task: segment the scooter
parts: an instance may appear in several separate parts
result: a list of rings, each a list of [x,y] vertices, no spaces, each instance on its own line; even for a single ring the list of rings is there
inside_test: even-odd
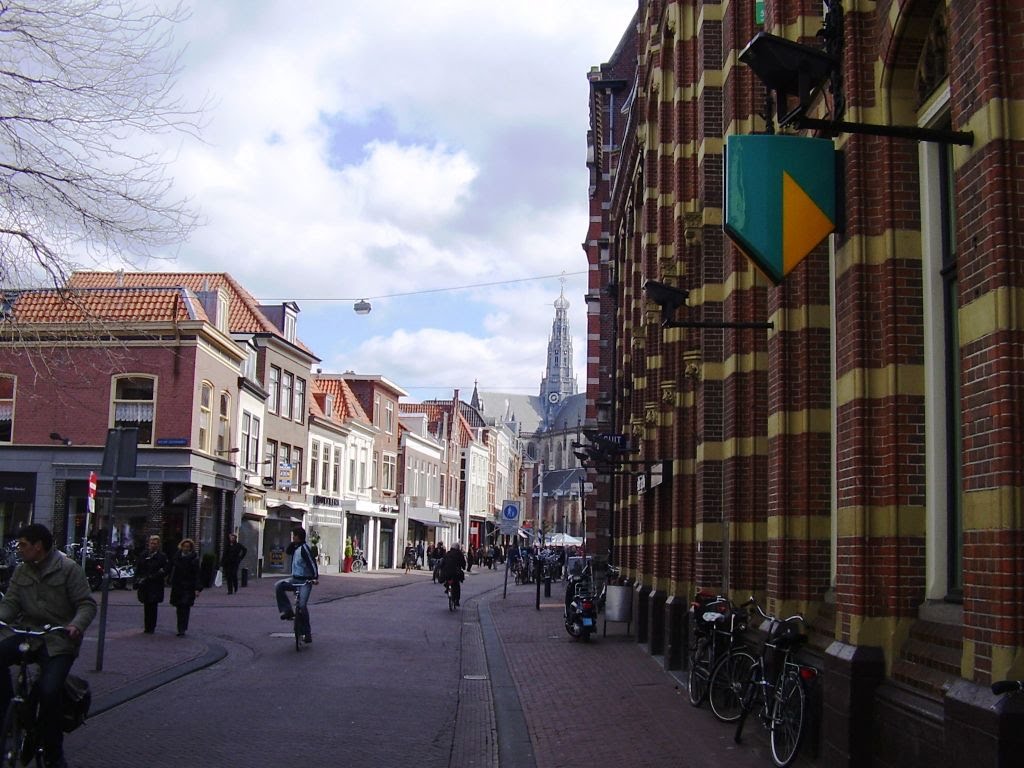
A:
[[[589,574],[574,574],[569,577],[566,589],[566,602],[564,615],[566,631],[574,638],[585,642],[589,641],[591,635],[596,631],[597,619],[596,599],[592,592]]]

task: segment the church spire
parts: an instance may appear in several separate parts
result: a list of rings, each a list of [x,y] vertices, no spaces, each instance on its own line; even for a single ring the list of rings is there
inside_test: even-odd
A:
[[[569,328],[568,317],[569,301],[564,297],[565,275],[561,279],[562,285],[559,297],[554,302],[555,314],[548,346],[546,372],[541,383],[540,396],[549,409],[561,402],[568,396],[576,393],[576,380],[573,374],[573,357],[572,340]]]

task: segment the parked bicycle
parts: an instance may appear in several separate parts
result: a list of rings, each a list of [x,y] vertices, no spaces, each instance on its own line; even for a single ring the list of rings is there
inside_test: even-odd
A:
[[[742,635],[746,628],[746,614],[736,609],[726,596],[697,593],[691,603],[689,614],[690,624],[688,680],[688,696],[692,706],[700,706],[709,696],[712,676],[717,666],[724,662],[729,666],[717,678],[719,686],[714,689],[712,699],[712,711],[723,721],[734,721],[739,715],[739,699],[731,685],[734,679],[746,680],[754,660],[742,642]]]
[[[353,552],[351,568],[352,572],[357,573],[367,570],[367,562],[364,554],[362,550],[357,547]]]
[[[786,768],[795,759],[805,732],[808,718],[807,707],[807,685],[816,680],[819,672],[813,667],[797,662],[793,657],[807,639],[801,628],[804,623],[803,616],[797,615],[782,619],[766,613],[752,596],[748,602],[768,624],[768,637],[763,643],[760,655],[750,671],[750,675],[741,695],[741,711],[733,741],[740,743],[745,722],[750,713],[756,711],[763,725],[769,732],[773,762],[780,768]]]
[[[1015,694],[1024,693],[1024,680],[1004,680],[995,682],[991,685],[991,689],[994,695]]]
[[[37,678],[33,662],[37,657],[29,638],[41,637],[49,633],[66,631],[64,626],[49,626],[41,630],[22,629],[0,621],[0,628],[6,628],[23,639],[18,645],[18,665],[11,698],[0,729],[0,768],[10,768],[33,765],[40,768],[44,765],[43,744],[40,722],[38,718],[39,707],[36,686]]]

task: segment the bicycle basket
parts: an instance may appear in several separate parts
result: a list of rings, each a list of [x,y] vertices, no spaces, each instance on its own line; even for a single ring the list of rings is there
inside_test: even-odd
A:
[[[716,625],[725,626],[730,612],[730,605],[727,598],[719,596],[711,596],[698,593],[691,605],[690,611],[693,623],[694,634],[705,635],[712,633]]]
[[[69,674],[65,681],[62,709],[62,730],[66,733],[73,731],[79,727],[86,721],[91,703],[91,691],[88,683],[85,679]]]

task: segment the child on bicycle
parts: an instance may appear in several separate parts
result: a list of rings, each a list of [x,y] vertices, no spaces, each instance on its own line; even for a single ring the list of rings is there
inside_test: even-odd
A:
[[[52,632],[36,640],[40,673],[38,686],[40,707],[39,712],[46,768],[67,768],[63,753],[62,698],[65,681],[76,657],[85,631],[95,616],[97,607],[82,567],[53,548],[53,537],[49,529],[40,524],[30,524],[18,531],[17,544],[22,561],[12,575],[9,589],[0,602],[0,620],[38,631],[48,625],[64,626],[67,632]],[[11,679],[6,669],[19,660],[18,646],[25,639],[5,631],[0,634],[0,713],[5,713],[12,697]]]
[[[306,612],[306,625],[307,631],[303,638],[304,642],[311,643],[312,641],[307,604],[313,585],[318,584],[318,569],[316,561],[306,540],[306,531],[299,526],[291,531],[291,542],[285,552],[291,556],[291,577],[277,581],[275,585],[275,594],[281,620],[291,621],[295,617],[286,593],[293,592],[298,593],[297,608]]]

